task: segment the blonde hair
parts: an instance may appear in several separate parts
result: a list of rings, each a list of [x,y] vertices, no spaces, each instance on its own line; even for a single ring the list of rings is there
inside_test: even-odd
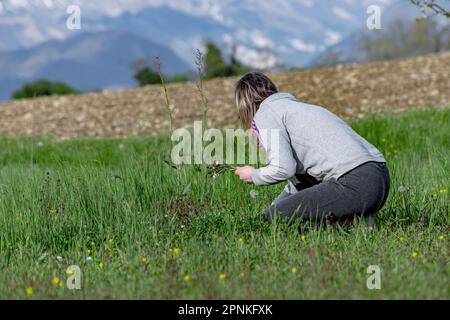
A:
[[[252,124],[253,119],[261,104],[268,97],[278,92],[276,85],[264,74],[257,72],[251,72],[246,74],[237,82],[235,90],[235,97],[238,115],[242,124],[245,129],[250,129]]]

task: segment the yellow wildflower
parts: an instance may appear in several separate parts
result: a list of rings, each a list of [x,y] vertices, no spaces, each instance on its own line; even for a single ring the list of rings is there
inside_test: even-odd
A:
[[[104,267],[104,263],[102,262],[100,262],[99,265],[98,265],[100,269],[103,269]]]
[[[416,252],[412,252],[411,256],[414,258],[416,258],[418,255],[418,253]]]
[[[188,275],[184,275],[183,279],[184,281],[189,282],[190,280],[190,276]]]
[[[295,267],[292,268],[292,273],[295,273],[293,274],[297,273],[297,268]]]
[[[219,277],[220,280],[225,280],[226,276],[226,274],[220,274]]]
[[[57,285],[61,282],[60,281],[59,277],[55,276],[54,278],[53,276],[52,283],[52,284]]]
[[[33,290],[32,287],[28,287],[25,289],[25,293],[28,295],[32,295],[33,294]]]
[[[179,249],[181,248],[175,247],[177,248],[173,248],[173,253],[175,254],[179,254],[181,250]]]
[[[305,241],[306,240],[306,236],[305,235],[301,235],[301,241]]]
[[[444,235],[441,235],[438,237],[440,240],[444,240],[445,239]]]
[[[149,259],[145,256],[144,256],[140,258],[140,264],[143,265],[147,264],[148,260]]]

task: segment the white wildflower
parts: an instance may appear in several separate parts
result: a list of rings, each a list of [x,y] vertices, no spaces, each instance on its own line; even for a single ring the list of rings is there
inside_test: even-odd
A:
[[[254,190],[251,190],[250,192],[250,196],[254,199],[258,197],[259,195],[258,191]]]

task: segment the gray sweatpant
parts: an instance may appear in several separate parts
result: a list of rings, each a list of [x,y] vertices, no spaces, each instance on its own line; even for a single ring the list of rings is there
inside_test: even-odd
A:
[[[357,215],[364,216],[370,215],[375,213],[382,209],[388,197],[390,186],[390,175],[386,163],[374,162],[368,162],[350,171],[338,179],[333,179],[316,184],[292,194],[290,194],[284,191],[264,213],[267,220],[271,223],[276,216],[292,219],[300,218],[304,221],[310,220],[319,221],[331,214],[338,219],[347,219]]]

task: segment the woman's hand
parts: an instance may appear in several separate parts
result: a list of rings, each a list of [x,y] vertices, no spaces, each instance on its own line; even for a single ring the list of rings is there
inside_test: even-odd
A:
[[[241,180],[249,184],[253,184],[252,174],[255,169],[256,168],[249,166],[245,166],[247,167],[239,167],[236,169],[235,174],[239,176]]]

